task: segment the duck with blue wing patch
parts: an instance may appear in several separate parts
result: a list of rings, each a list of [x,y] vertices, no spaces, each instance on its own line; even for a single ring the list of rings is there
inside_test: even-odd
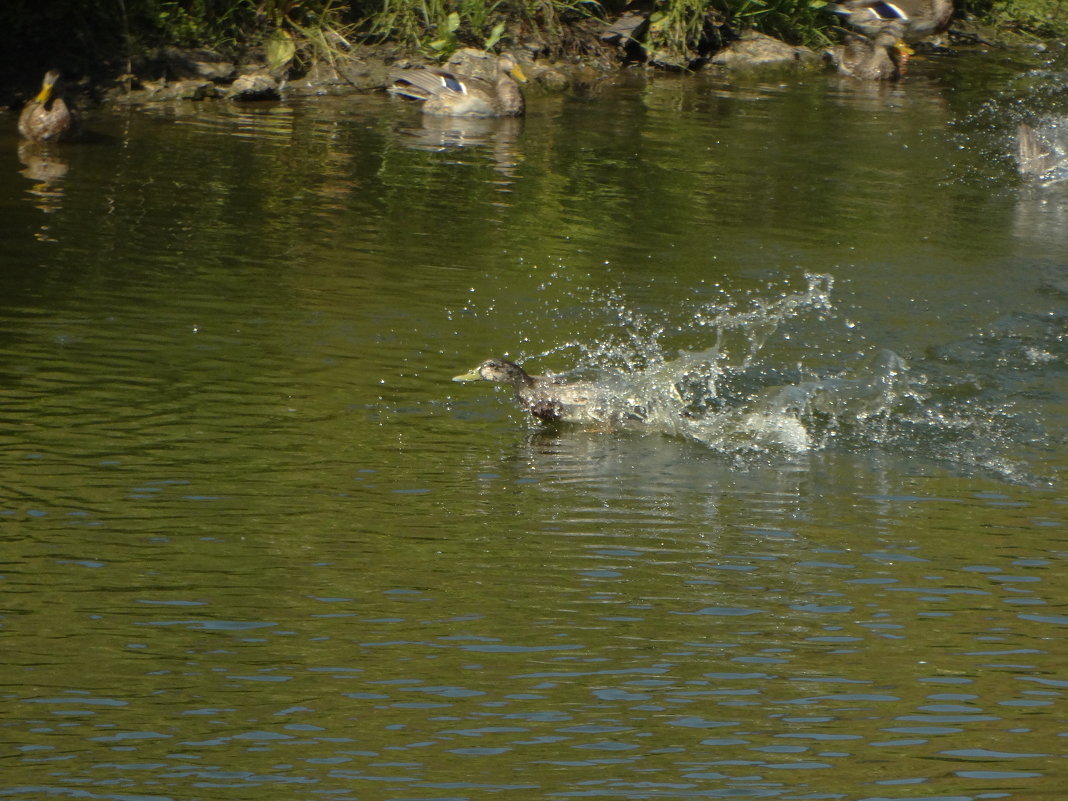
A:
[[[889,25],[899,26],[904,40],[914,42],[927,36],[942,32],[948,27],[954,11],[953,0],[865,0],[844,0],[844,2],[829,4],[826,8],[844,18],[848,25],[870,36],[875,36]]]
[[[519,86],[526,78],[516,59],[508,54],[502,54],[496,61],[496,82],[435,68],[401,70],[394,74],[390,93],[422,102],[423,112],[430,115],[480,118],[521,116],[525,111],[525,101]]]

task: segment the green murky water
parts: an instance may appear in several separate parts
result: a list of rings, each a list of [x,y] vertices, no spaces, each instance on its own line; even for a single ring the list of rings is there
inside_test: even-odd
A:
[[[1023,182],[1013,171],[1011,135],[1023,114],[1062,114],[1064,63],[976,57],[917,59],[904,85],[872,88],[817,77],[769,83],[657,77],[531,98],[526,121],[465,125],[423,121],[413,108],[376,96],[250,107],[210,104],[91,115],[89,142],[43,152],[18,150],[11,119],[0,152],[4,245],[0,283],[0,532],[2,797],[121,799],[486,799],[491,798],[1060,799],[1065,751],[1068,408],[1068,188]],[[540,429],[491,385],[454,385],[448,378],[496,354],[595,383],[635,413],[623,429],[595,425]]]

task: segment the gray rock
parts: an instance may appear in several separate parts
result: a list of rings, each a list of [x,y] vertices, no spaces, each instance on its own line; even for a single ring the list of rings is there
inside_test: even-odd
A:
[[[347,57],[335,59],[332,63],[324,61],[315,63],[303,77],[290,81],[287,85],[287,96],[334,95],[349,94],[355,91],[368,91],[380,89],[389,85],[391,69],[383,60]]]
[[[226,97],[232,100],[246,101],[265,100],[280,100],[280,85],[277,79],[267,72],[257,70],[257,72],[241,75],[232,83],[226,93]]]
[[[739,38],[715,54],[711,60],[711,64],[732,68],[746,68],[770,65],[786,65],[790,64],[809,65],[819,63],[820,59],[815,52],[806,47],[790,45],[772,37],[753,31],[744,31]]]
[[[227,81],[235,72],[235,65],[217,52],[205,49],[190,49],[167,47],[159,54],[166,71],[165,77],[169,79],[201,79],[217,82]]]
[[[118,93],[114,95],[114,102],[121,105],[136,105],[179,100],[200,100],[218,96],[219,90],[213,82],[206,80],[180,80],[172,82],[145,82],[141,89],[125,93]]]
[[[564,71],[557,68],[548,68],[537,71],[536,75],[536,79],[539,84],[551,90],[558,91],[562,91],[567,89],[571,86],[572,80]]]

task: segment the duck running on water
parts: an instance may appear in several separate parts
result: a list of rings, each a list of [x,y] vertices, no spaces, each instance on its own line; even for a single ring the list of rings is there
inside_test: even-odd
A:
[[[483,362],[470,372],[455,376],[452,380],[459,382],[486,381],[513,386],[516,401],[534,417],[544,423],[569,422],[573,423],[594,422],[605,422],[606,412],[606,396],[595,385],[585,382],[566,383],[550,376],[530,375],[519,365],[501,358],[492,358]]]

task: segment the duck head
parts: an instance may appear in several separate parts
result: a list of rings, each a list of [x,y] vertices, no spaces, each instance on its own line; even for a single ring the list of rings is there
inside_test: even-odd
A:
[[[470,372],[453,377],[452,381],[467,382],[482,380],[498,383],[511,384],[518,388],[532,385],[534,381],[521,367],[514,363],[500,358],[492,358],[485,361]]]

